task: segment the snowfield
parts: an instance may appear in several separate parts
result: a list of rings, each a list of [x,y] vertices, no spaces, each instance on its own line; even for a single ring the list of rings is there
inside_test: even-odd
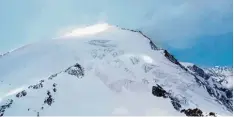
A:
[[[217,115],[232,116],[232,97],[232,89],[226,87],[214,80],[214,78],[206,75],[201,75],[195,70],[188,67],[194,65],[190,63],[184,63],[180,64],[172,55],[165,50],[159,48],[146,36],[141,32],[117,27],[104,24],[104,25],[99,24],[97,28],[86,28],[83,31],[79,30],[74,31],[62,37],[55,39],[28,45],[22,48],[17,49],[7,54],[0,56],[0,116],[70,116],[93,115],[142,115],[183,116],[193,113],[184,110],[197,108],[202,111],[202,115],[209,115],[211,111]],[[87,33],[92,30],[94,33]]]

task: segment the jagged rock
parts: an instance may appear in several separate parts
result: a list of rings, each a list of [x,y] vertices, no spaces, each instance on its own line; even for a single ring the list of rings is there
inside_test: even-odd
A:
[[[5,105],[0,106],[0,117],[3,116],[6,109],[11,107],[11,106],[13,102],[12,98],[11,100],[10,98]]]
[[[199,76],[206,79],[206,80],[209,79],[210,76],[204,72],[204,70],[195,65],[191,66],[188,66],[188,68],[194,72]]]
[[[186,116],[203,116],[203,113],[200,109],[196,108],[194,109],[186,109],[188,110],[185,109],[181,110],[181,113],[185,113]]]
[[[53,99],[51,94],[50,91],[47,91],[47,93],[48,97],[44,100],[44,104],[48,104],[50,107],[54,101],[54,99]]]
[[[66,70],[64,71],[71,75],[73,75],[79,78],[82,78],[84,75],[84,68],[79,64],[77,62],[74,66],[70,67]]]
[[[179,66],[186,71],[188,71],[184,66],[180,64],[178,60],[166,50],[164,50],[164,56],[173,63],[177,64]]]
[[[56,74],[51,75],[48,79],[51,80],[58,75]]]
[[[180,102],[177,98],[173,97],[170,97],[171,101],[172,104],[174,108],[178,111],[180,110],[181,106]]]
[[[178,59],[174,59],[176,58],[172,55],[166,50],[164,50],[165,55],[166,59],[167,57],[169,61],[170,60],[173,64],[174,63],[178,65],[181,64],[176,60]]]
[[[34,89],[38,89],[43,88],[43,84],[44,80],[41,80],[38,84],[32,85],[31,85],[27,88],[31,89],[32,87]]]
[[[161,86],[157,85],[158,86],[153,86],[152,89],[152,93],[154,96],[166,98],[168,97],[168,94]]]
[[[53,88],[53,91],[56,92],[58,90],[55,88]]]
[[[150,45],[152,50],[157,50],[158,49],[155,44],[151,41],[150,40]]]
[[[213,116],[216,117],[216,114],[214,112],[211,112],[210,111],[209,116]]]
[[[19,98],[27,95],[27,92],[24,90],[22,91],[17,94],[16,95],[17,98]]]
[[[129,29],[125,28],[120,28],[123,30],[127,30],[133,32],[138,32],[139,33],[150,41],[149,44],[152,50],[159,50],[159,48],[155,45],[151,39],[152,38],[150,38],[143,33],[142,31]],[[117,27],[118,27],[118,26],[117,25]]]
[[[56,87],[58,85],[55,83],[54,82],[53,87]]]
[[[215,84],[215,88],[216,88],[221,91],[225,93],[227,98],[232,98],[233,96],[233,91],[230,89],[229,89],[222,87],[217,87]]]
[[[159,97],[168,98],[169,97],[174,108],[178,111],[180,110],[181,106],[180,101],[175,97],[171,96],[171,94],[164,90],[161,86],[157,85],[158,86],[153,86],[152,89],[152,94],[155,96]]]

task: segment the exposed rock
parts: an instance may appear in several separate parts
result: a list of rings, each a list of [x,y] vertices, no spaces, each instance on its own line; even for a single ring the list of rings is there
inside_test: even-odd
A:
[[[219,103],[225,106],[228,111],[233,112],[233,98],[232,100],[233,93],[231,89],[227,89],[227,88],[221,86],[217,86],[218,82],[214,80],[212,80],[212,83],[209,83],[206,79],[205,81],[201,80],[195,75],[194,75],[196,82],[201,86],[202,86],[206,89],[210,96],[212,96],[216,98]]]
[[[188,71],[184,66],[180,64],[178,60],[166,50],[164,50],[164,56],[173,63],[177,64],[179,66],[186,71]]]
[[[181,113],[185,113],[186,116],[203,116],[203,113],[200,109],[196,108],[194,109],[189,109],[185,110],[187,109],[183,109],[182,108]]]
[[[24,90],[22,91],[17,94],[16,95],[17,98],[19,98],[27,95],[27,92]]]
[[[54,82],[53,87],[56,87],[58,85],[55,83]]]
[[[38,111],[37,113],[37,117],[39,117],[40,116]]]
[[[48,104],[50,107],[54,101],[54,99],[53,99],[51,94],[50,91],[47,91],[48,98],[47,96],[45,100],[44,99],[44,104]]]
[[[55,82],[53,85],[54,89],[53,87],[53,92],[56,92],[58,90],[56,88],[57,84]]]
[[[64,71],[71,75],[73,75],[77,77],[78,78],[82,78],[84,75],[84,69],[80,64],[76,63],[74,66],[70,67],[66,70]]]
[[[211,112],[210,111],[209,116],[213,116],[216,117],[216,114],[214,112]]]
[[[189,69],[196,73],[196,75],[200,76],[201,77],[207,79],[205,80],[209,79],[210,76],[204,72],[204,70],[195,65],[191,66],[188,66]]]
[[[140,34],[146,38],[150,41],[149,44],[152,50],[159,50],[159,48],[155,45],[151,39],[152,38],[150,38],[143,33],[142,31],[129,29],[125,28],[120,28],[123,30],[127,30],[132,32],[136,32]],[[117,27],[118,27],[118,26],[117,25]]]
[[[171,96],[171,94],[164,90],[161,86],[157,85],[158,86],[153,86],[152,89],[152,93],[154,96],[166,98],[170,98],[172,104],[174,108],[178,111],[180,111],[181,105],[179,100],[175,97]]]
[[[172,104],[174,108],[178,111],[180,110],[181,106],[180,102],[177,98],[173,97],[170,97],[171,101]]]
[[[43,84],[44,80],[41,80],[38,84],[32,85],[31,85],[27,88],[31,89],[32,87],[34,89],[38,89],[43,88]]]
[[[11,107],[11,106],[13,102],[13,101],[14,100],[10,99],[8,100],[7,100],[6,104],[1,106],[0,107],[0,117],[3,116],[6,109]]]
[[[51,80],[58,75],[56,74],[51,75],[48,79]]]
[[[157,46],[151,41],[150,40],[150,45],[152,50],[158,50]]]
[[[55,88],[53,88],[53,91],[56,92],[58,90]]]
[[[168,97],[168,94],[161,86],[157,85],[158,86],[153,86],[152,89],[152,93],[154,96],[166,98]]]

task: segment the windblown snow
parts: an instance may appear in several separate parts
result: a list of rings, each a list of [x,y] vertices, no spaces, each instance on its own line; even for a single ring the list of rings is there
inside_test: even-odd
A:
[[[184,116],[193,113],[191,110],[197,108],[202,111],[202,115],[212,115],[213,112],[217,115],[232,115],[232,92],[217,81],[213,80],[213,77],[203,76],[181,64],[169,53],[165,50],[159,48],[146,36],[141,31],[137,31],[111,26],[105,24],[105,26],[98,25],[102,30],[96,31],[90,35],[87,33],[88,29],[80,33],[76,31],[71,34],[67,34],[63,37],[57,39],[31,44],[23,48],[20,48],[0,57],[0,116],[59,116],[102,115],[174,115]],[[91,31],[96,30],[93,26]],[[199,110],[194,113],[199,114]]]

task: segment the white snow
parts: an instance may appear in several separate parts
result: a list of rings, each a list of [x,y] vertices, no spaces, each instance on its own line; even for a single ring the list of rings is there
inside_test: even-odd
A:
[[[26,47],[11,53],[0,58],[0,91],[0,101],[2,97],[1,105],[8,99],[13,99],[14,101],[10,108],[5,111],[4,116],[18,116],[37,115],[37,111],[42,116],[51,116],[62,115],[66,116],[89,115],[159,115],[163,116],[176,115],[182,116],[185,115],[175,110],[172,105],[169,98],[156,97],[152,95],[152,86],[158,84],[162,86],[165,90],[173,92],[173,96],[177,97],[180,96],[186,98],[187,102],[182,107],[193,108],[197,107],[201,109],[205,112],[215,112],[221,115],[233,115],[228,111],[222,109],[221,105],[206,98],[210,97],[205,89],[197,85],[193,76],[165,58],[161,51],[152,50],[149,44],[149,40],[145,38],[139,33],[122,30],[114,26],[105,25],[98,25],[98,28],[91,27],[91,29],[86,28],[84,31],[76,30],[59,39],[31,44]],[[70,75],[64,71],[69,67],[77,63],[79,63],[84,69],[84,77],[80,78]],[[43,84],[43,88],[37,89],[25,89],[27,93],[26,97],[16,98],[14,94],[22,90],[22,86],[24,87],[38,83],[41,80],[46,80]],[[44,104],[48,89],[55,101],[51,106]],[[53,93],[53,83],[57,84],[57,91]],[[52,75],[57,73],[58,75],[51,80],[47,79]]]

